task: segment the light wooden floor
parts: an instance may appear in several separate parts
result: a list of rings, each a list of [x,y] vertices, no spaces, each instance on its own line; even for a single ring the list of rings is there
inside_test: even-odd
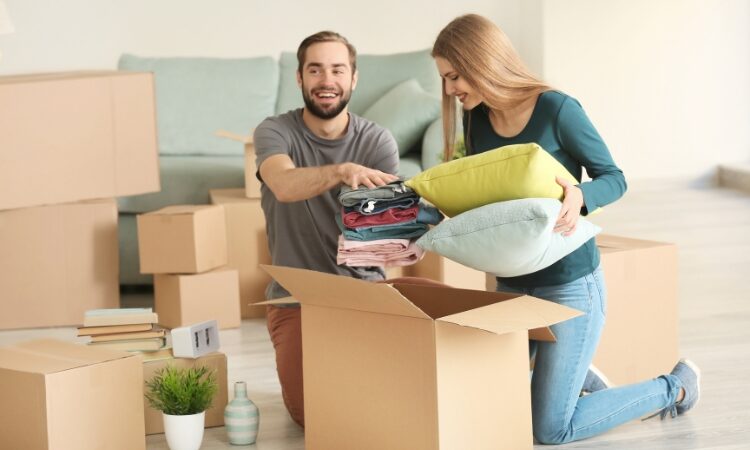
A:
[[[700,365],[703,372],[703,395],[698,408],[674,420],[633,422],[596,438],[561,446],[570,449],[616,449],[620,450],[685,449],[750,449],[750,400],[746,391],[750,375],[750,194],[704,187],[689,187],[686,183],[676,182],[635,182],[624,198],[594,219],[607,233],[678,243],[680,251],[680,325],[682,352]],[[238,329],[221,332],[222,349],[228,356],[230,386],[236,380],[247,381],[249,394],[261,409],[261,431],[255,449],[264,450],[292,450],[304,448],[303,433],[289,418],[282,404],[275,369],[273,351],[263,321],[248,320]],[[75,340],[72,328],[0,332],[0,344],[42,336],[51,336]],[[223,428],[206,429],[203,450],[239,448],[229,445]],[[167,449],[163,435],[147,437],[148,449]],[[123,303],[134,304],[149,302],[148,298],[126,296]]]

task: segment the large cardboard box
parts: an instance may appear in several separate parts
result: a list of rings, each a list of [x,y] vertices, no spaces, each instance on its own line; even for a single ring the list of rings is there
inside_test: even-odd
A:
[[[149,73],[103,71],[7,76],[0,78],[0,210],[154,192],[160,190],[153,75]]]
[[[601,261],[607,292],[607,307],[605,324],[593,363],[613,384],[620,385],[643,381],[669,372],[679,358],[678,312],[677,247],[673,244],[601,234],[595,238],[601,254]],[[495,276],[487,274],[487,290],[495,291]]]
[[[271,260],[267,239],[264,214],[261,207],[259,198],[246,198],[244,189],[215,189],[209,191],[212,204],[223,205],[226,217],[227,239],[227,267],[236,269],[239,273],[241,317],[246,318],[265,317],[265,308],[253,307],[248,305],[265,299],[265,290],[270,281],[270,276],[260,268],[260,264],[270,264]]]
[[[52,340],[36,340],[0,348],[0,396],[2,403],[0,410],[0,449],[46,450],[132,450],[145,449],[143,406],[143,371],[140,357],[133,354]]]
[[[239,326],[241,321],[240,310],[238,274],[236,270],[222,268],[210,272],[189,275],[181,274],[158,274],[154,276],[154,302],[160,325],[169,328],[175,328],[213,319],[217,320],[220,329],[235,328]]]
[[[643,381],[669,372],[679,358],[678,263],[677,247],[673,244],[608,235],[600,235],[596,238],[601,254],[601,262],[607,288],[607,317],[600,343],[594,358],[594,364],[614,383],[619,385]]]
[[[169,273],[201,273],[225,265],[227,261],[227,249],[225,215],[222,205],[174,205],[137,216],[138,240],[140,260],[140,272],[156,274]]]
[[[112,199],[0,211],[0,285],[2,289],[0,296],[0,328],[21,328],[80,325],[85,311],[90,309],[119,307],[117,213],[116,204]]]
[[[426,252],[424,258],[414,265],[404,267],[403,272],[403,276],[411,276],[427,278],[447,284],[453,287],[465,289],[485,290],[485,273],[468,267],[432,252]]]
[[[195,359],[181,358],[168,358],[153,360],[148,360],[148,354],[144,354],[143,369],[143,380],[148,381],[155,375],[157,371],[169,365],[181,368],[204,366],[216,371],[216,378],[219,388],[214,398],[212,405],[205,413],[205,427],[215,427],[224,425],[224,419],[223,415],[224,409],[228,402],[227,371],[227,358],[223,353],[215,352]],[[144,399],[145,435],[164,433],[162,413],[151,407],[148,400]],[[147,390],[144,383],[142,396]]]
[[[580,315],[579,311],[527,296],[417,285],[373,283],[352,278],[286,267],[264,266],[302,305],[303,362],[305,401],[306,449],[387,449],[391,450],[468,449],[533,449],[528,358],[528,330],[546,326]],[[549,340],[552,335],[548,328],[542,328],[538,333]]]

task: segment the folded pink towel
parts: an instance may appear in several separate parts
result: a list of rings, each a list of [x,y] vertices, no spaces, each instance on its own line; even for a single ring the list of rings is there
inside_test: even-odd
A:
[[[360,267],[375,266],[387,268],[414,264],[423,258],[424,251],[413,242],[406,239],[387,239],[368,241],[354,241],[346,240],[340,234],[337,258],[337,264],[353,267]]]
[[[352,212],[346,213],[342,208],[342,221],[345,226],[352,229],[382,225],[386,225],[402,223],[416,220],[419,212],[419,207],[415,206],[406,209],[396,208],[389,208],[380,213],[372,215],[365,215],[358,212]]]

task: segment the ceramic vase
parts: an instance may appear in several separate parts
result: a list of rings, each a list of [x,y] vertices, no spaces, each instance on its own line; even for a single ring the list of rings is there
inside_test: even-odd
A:
[[[257,436],[260,422],[259,411],[255,404],[247,397],[246,382],[236,382],[234,388],[234,398],[226,407],[224,412],[225,426],[227,431],[230,444],[235,445],[249,445],[255,443]]]

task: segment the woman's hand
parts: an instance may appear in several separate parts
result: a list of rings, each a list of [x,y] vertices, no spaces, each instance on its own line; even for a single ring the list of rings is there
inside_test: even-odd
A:
[[[581,209],[584,203],[582,190],[564,178],[556,177],[556,182],[563,187],[564,193],[564,197],[561,209],[554,228],[552,232],[561,232],[563,236],[570,236],[575,230]]]

